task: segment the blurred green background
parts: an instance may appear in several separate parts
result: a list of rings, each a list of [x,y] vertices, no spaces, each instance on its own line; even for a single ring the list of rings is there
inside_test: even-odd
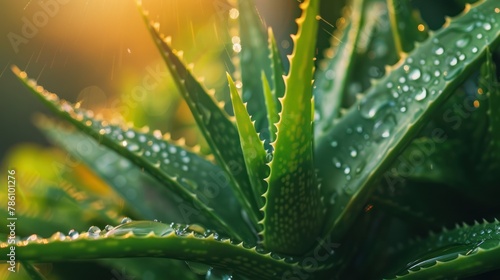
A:
[[[140,127],[148,123],[153,129],[180,131],[178,137],[182,135],[194,141],[182,128],[190,126],[189,115],[181,105],[179,114],[186,114],[186,123],[176,123],[178,130],[166,121],[176,112],[178,97],[157,51],[151,40],[133,1],[111,0],[106,1],[78,0],[22,0],[22,1],[0,1],[0,33],[2,37],[0,48],[0,151],[0,159],[4,158],[8,150],[21,143],[32,142],[48,145],[33,124],[32,117],[37,112],[48,113],[41,104],[23,88],[10,71],[11,65],[17,65],[46,88],[72,102],[82,102],[82,107],[94,109],[110,116],[119,113]],[[189,1],[162,0],[158,1],[144,1],[144,5],[150,12],[150,19],[160,22],[160,31],[173,37],[172,43],[175,48],[183,50],[186,62],[195,63],[195,72],[204,77],[208,87],[226,88],[224,71],[232,70],[226,66],[233,55],[231,37],[237,30],[236,20],[228,19],[231,4],[223,0],[195,0]],[[267,23],[281,30],[293,25],[297,3],[286,1],[257,1],[261,10],[274,11],[281,7],[281,13],[265,14]],[[134,87],[141,86],[146,76],[151,76],[157,84],[143,96],[134,92]],[[285,51],[291,49],[288,37],[282,32],[275,32],[281,35],[278,39]]]

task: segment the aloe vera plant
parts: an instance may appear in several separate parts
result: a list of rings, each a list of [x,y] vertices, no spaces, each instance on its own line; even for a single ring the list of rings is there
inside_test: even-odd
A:
[[[8,242],[0,243],[0,250],[3,260],[12,249],[34,279],[44,279],[36,267],[39,262],[61,262],[67,260],[91,260],[110,267],[127,267],[131,275],[161,279],[167,276],[185,279],[373,279],[384,278],[425,279],[462,278],[500,271],[500,229],[497,181],[500,168],[500,91],[494,56],[500,42],[500,3],[496,0],[485,0],[465,5],[465,10],[436,31],[431,31],[406,0],[353,0],[349,2],[324,60],[315,67],[316,44],[319,21],[319,0],[302,1],[297,35],[292,35],[294,49],[289,58],[290,70],[285,70],[272,30],[265,30],[251,1],[239,0],[242,57],[236,68],[241,72],[242,90],[237,87],[231,74],[227,74],[233,116],[228,113],[186,65],[139,4],[152,37],[212,152],[211,156],[205,156],[162,133],[105,120],[50,93],[15,66],[13,71],[35,96],[76,129],[72,129],[46,118],[38,120],[39,127],[48,137],[85,163],[120,195],[135,218],[125,218],[119,225],[93,225],[85,232],[56,233],[50,237],[31,236],[16,242],[14,248]],[[96,211],[105,221],[114,219],[107,206],[96,207],[92,199],[100,198],[90,195],[77,201]],[[42,227],[46,217],[19,213],[19,219],[31,219]],[[88,146],[84,153],[77,146],[83,141]],[[374,68],[378,78],[370,80]]]

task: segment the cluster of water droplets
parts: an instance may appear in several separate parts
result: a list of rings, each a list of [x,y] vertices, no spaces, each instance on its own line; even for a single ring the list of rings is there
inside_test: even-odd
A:
[[[434,101],[451,82],[455,82],[456,78],[467,66],[471,62],[478,59],[479,53],[493,37],[493,29],[498,26],[497,20],[491,17],[487,18],[482,14],[472,12],[459,21],[452,21],[446,29],[419,46],[419,49],[399,63],[392,71],[391,75],[379,81],[359,104],[357,109],[364,120],[360,121],[356,127],[347,126],[340,126],[336,133],[330,140],[330,145],[333,150],[332,164],[344,177],[346,184],[342,187],[348,194],[356,191],[349,188],[349,183],[356,175],[356,171],[360,173],[367,164],[358,160],[369,156],[362,152],[373,144],[378,143],[377,147],[384,147],[383,142],[388,140],[399,129],[407,128],[420,116],[430,103]],[[371,160],[378,161],[383,154],[374,152]],[[339,138],[339,135],[347,135],[347,137]]]
[[[75,240],[81,238],[89,238],[114,237],[126,236],[131,234],[137,237],[152,235],[159,237],[171,235],[180,236],[187,236],[192,234],[194,237],[201,238],[206,238],[210,237],[219,241],[229,241],[229,239],[220,235],[216,232],[205,228],[197,224],[179,224],[175,223],[167,224],[161,223],[156,220],[152,221],[135,221],[125,216],[117,226],[107,225],[102,229],[96,225],[92,226],[85,232],[79,232],[73,229],[69,231],[67,235],[57,232],[51,238],[51,240]],[[36,235],[32,235],[24,241],[31,242],[36,241],[41,239]]]

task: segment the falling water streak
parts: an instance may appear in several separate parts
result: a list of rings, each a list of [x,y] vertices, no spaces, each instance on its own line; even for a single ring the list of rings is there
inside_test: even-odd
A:
[[[111,68],[111,75],[110,79],[113,80],[114,73],[115,63],[116,58],[116,54],[113,54],[113,56]]]
[[[2,77],[5,71],[8,67],[10,65],[10,61],[9,61],[4,68],[0,74],[0,77]]]
[[[37,63],[39,59],[44,48],[47,41],[48,40],[45,40],[41,48],[35,61]]]
[[[192,39],[193,46],[196,48],[196,42],[194,29],[193,24],[194,23],[190,20],[189,22],[191,31]]]
[[[36,79],[36,81],[40,81],[39,80],[47,64],[45,62],[39,74]]]
[[[327,34],[336,39],[337,39],[333,34],[333,33],[324,28],[321,29],[327,33]],[[341,42],[340,39],[339,40],[338,38],[339,42]]]
[[[30,65],[32,60],[35,53],[36,52],[33,52],[27,64],[24,69],[27,70],[29,66]]]
[[[55,60],[61,48],[61,45],[59,45],[54,54],[50,67],[51,68],[54,66]]]
[[[118,60],[118,67],[120,68],[122,66],[123,60],[123,53],[126,51],[123,46],[123,35],[120,39],[120,46],[118,52],[119,53]]]
[[[322,21],[328,25],[333,28],[335,28],[335,26],[329,22],[319,15],[317,15],[316,18],[318,21]]]
[[[66,68],[69,58],[69,52],[66,56],[65,60],[63,64],[63,68]]]
[[[215,34],[215,35],[217,42],[220,42],[220,40],[218,32],[218,28],[216,24],[216,21],[213,22],[213,23]]]
[[[32,0],[29,0],[27,4],[24,6],[23,10],[27,10],[25,9],[31,4]]]

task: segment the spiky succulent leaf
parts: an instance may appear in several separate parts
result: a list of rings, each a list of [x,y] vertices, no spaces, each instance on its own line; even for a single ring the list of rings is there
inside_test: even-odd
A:
[[[271,80],[270,80],[272,85],[271,89],[274,97],[278,99],[284,96],[285,90],[285,86],[283,78],[285,74],[284,66],[283,65],[280,52],[277,46],[276,40],[273,32],[271,28],[268,28],[268,46],[270,54],[271,66],[272,71]],[[277,104],[278,110],[281,111],[281,104]]]
[[[368,90],[364,99],[356,104],[335,126],[316,139],[316,165],[319,170],[325,197],[328,202],[333,195],[335,203],[328,208],[327,232],[342,235],[362,207],[372,190],[375,181],[416,134],[436,110],[468,75],[481,64],[488,47],[495,48],[500,40],[500,27],[493,11],[498,7],[497,1],[485,1],[473,6],[468,6],[463,14],[449,23],[442,29],[397,64],[387,75]],[[441,131],[436,131],[434,137],[442,137]],[[457,36],[467,31],[468,38]],[[474,43],[466,39],[476,37]]]
[[[268,81],[264,73],[262,73],[261,78],[263,85],[263,89],[266,103],[267,117],[269,125],[269,129],[271,133],[270,138],[271,142],[274,142],[276,138],[276,134],[277,130],[276,124],[279,120],[279,113],[278,108],[279,100],[275,98],[271,89]]]
[[[333,120],[339,116],[345,89],[352,69],[355,62],[353,58],[359,41],[361,36],[361,29],[363,9],[364,5],[368,0],[353,0],[350,9],[346,10],[344,19],[347,18],[348,22],[344,23],[331,39],[332,49],[331,53],[324,64],[315,74],[316,84],[314,88],[315,94],[316,109],[318,113],[318,121],[315,127],[319,132],[328,129],[333,124]],[[345,15],[350,13],[350,16]]]
[[[239,55],[240,61],[242,88],[242,100],[247,103],[247,109],[253,120],[257,131],[260,135],[261,139],[265,141],[266,149],[269,149],[271,141],[268,121],[266,117],[266,112],[261,109],[265,107],[265,101],[262,82],[255,78],[260,76],[261,72],[265,73],[267,79],[271,80],[273,75],[272,62],[270,55],[270,50],[267,48],[268,42],[266,31],[256,9],[253,1],[238,1],[238,5],[240,13],[239,35],[243,46]],[[274,88],[274,84],[270,85]]]
[[[268,179],[269,187],[265,195],[267,202],[265,208],[264,229],[263,234],[265,247],[274,251],[295,254],[304,253],[315,241],[321,224],[323,211],[320,205],[321,201],[313,167],[311,102],[312,96],[312,84],[308,81],[312,80],[313,59],[315,52],[316,32],[318,23],[316,19],[319,1],[303,1],[301,5],[304,14],[297,21],[299,28],[297,35],[292,37],[295,43],[295,48],[290,61],[290,72],[285,78],[286,89],[282,104],[283,105],[276,140],[273,144],[274,150],[273,158],[270,164],[271,172]]]
[[[424,240],[415,242],[404,252],[412,257],[404,259],[409,263],[398,272],[396,277],[390,279],[436,279],[435,277],[439,274],[439,279],[461,277],[483,273],[498,268],[498,260],[500,257],[500,222],[497,220],[491,222],[476,223],[472,226],[464,224],[451,230],[446,229],[442,232],[438,234],[433,234]],[[479,263],[482,265],[470,265],[475,263]]]
[[[229,189],[230,181],[222,169],[192,152],[186,150],[163,139],[161,132],[157,131],[150,133],[141,132],[132,128],[124,128],[93,118],[93,113],[73,106],[65,100],[61,100],[53,93],[49,92],[36,84],[34,80],[28,79],[26,73],[21,71],[17,68],[13,68],[14,72],[26,86],[52,110],[71,123],[80,130],[129,160],[152,175],[172,191],[177,193],[184,201],[183,205],[188,215],[197,214],[206,215],[213,224],[208,225],[221,232],[225,232],[237,239],[255,243],[255,236],[250,228],[241,217],[241,206],[233,201],[231,196],[223,196],[224,191]],[[228,225],[234,222],[241,223],[238,228],[231,229]],[[217,202],[218,198],[225,201],[225,205]],[[192,171],[200,171],[196,176],[192,176]],[[234,210],[227,211],[228,206]]]
[[[145,173],[138,167],[124,157],[102,146],[92,138],[78,132],[67,129],[57,125],[49,119],[38,121],[38,126],[48,137],[51,140],[65,149],[78,159],[84,161],[87,165],[110,185],[118,193],[127,201],[127,205],[132,208],[133,212],[143,219],[155,219],[176,222],[188,222],[183,218],[194,219],[197,223],[201,215],[192,215],[185,217],[181,214],[190,214],[184,210],[174,207],[183,201],[173,192],[169,190],[147,173]],[[142,203],[147,200],[149,203]]]
[[[413,9],[409,0],[388,0],[388,6],[396,45],[396,49],[401,53],[405,52],[406,53],[413,50],[415,43],[423,41],[428,38],[428,27],[423,22],[418,14]]]
[[[255,195],[255,199],[261,204],[265,204],[262,197],[267,188],[267,184],[264,179],[269,175],[269,169],[266,163],[266,152],[264,149],[263,142],[261,142],[249,115],[233,81],[229,74],[227,74],[232,102],[242,148],[244,155],[249,178]]]
[[[493,176],[500,168],[500,116],[497,112],[500,105],[500,84],[497,79],[497,74],[496,67],[493,61],[491,52],[488,49],[486,57],[486,62],[481,66],[480,88],[479,92],[481,96],[486,95],[487,99],[483,102],[478,101],[477,106],[487,106],[486,113],[488,117],[488,124],[486,136],[486,140],[481,151],[481,157],[480,164],[476,167],[479,174],[483,174],[488,178],[484,178],[484,182],[494,182]]]
[[[147,14],[143,11],[143,16],[158,48],[180,92],[187,103],[199,127],[211,149],[217,161],[227,173],[231,181],[231,186],[238,200],[245,210],[254,228],[258,228],[257,222],[262,215],[259,210],[263,205],[259,205],[252,190],[245,166],[245,162],[236,126],[228,117],[224,110],[216,102],[213,97],[193,75],[178,56],[178,52],[174,51],[165,37],[159,33],[154,23],[150,23],[147,18]]]
[[[18,242],[16,246],[16,257],[28,261],[59,261],[67,259],[82,259],[107,258],[138,257],[146,256],[158,258],[170,258],[205,263],[213,267],[231,271],[236,275],[242,275],[256,279],[274,279],[290,273],[294,270],[305,269],[310,273],[326,268],[322,265],[300,267],[297,259],[287,259],[254,247],[248,247],[243,243],[234,243],[213,231],[207,230],[196,225],[166,224],[149,221],[133,221],[113,228],[103,233],[98,228],[93,227],[87,232],[71,237],[56,234],[51,238],[45,239],[39,238]],[[0,243],[1,258],[6,260],[9,247],[8,243]]]

